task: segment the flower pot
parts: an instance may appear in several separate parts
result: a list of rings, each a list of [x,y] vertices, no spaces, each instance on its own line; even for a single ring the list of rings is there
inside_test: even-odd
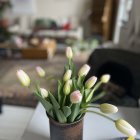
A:
[[[82,118],[79,120],[75,122],[71,123],[67,123],[63,124],[55,121],[53,119],[49,118],[50,128],[50,140],[83,140],[83,118]]]

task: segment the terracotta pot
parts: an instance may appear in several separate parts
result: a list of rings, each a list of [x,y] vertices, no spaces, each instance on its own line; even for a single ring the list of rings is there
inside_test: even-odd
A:
[[[73,123],[64,124],[57,122],[50,118],[49,117],[50,129],[50,140],[83,140],[83,118],[82,118],[79,120]]]

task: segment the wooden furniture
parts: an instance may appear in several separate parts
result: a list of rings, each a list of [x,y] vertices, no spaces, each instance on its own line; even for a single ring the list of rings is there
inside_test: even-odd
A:
[[[102,27],[103,31],[102,32],[105,40],[109,40],[112,39],[113,34],[115,25],[116,18],[117,8],[118,10],[118,5],[119,1],[117,0],[112,0],[114,1],[110,0],[105,0],[104,11],[103,9],[102,23]]]
[[[43,59],[52,58],[56,50],[57,45],[55,40],[50,40],[52,41],[48,41],[48,43],[46,43],[37,47],[22,48],[18,48],[12,45],[10,45],[0,44],[0,59],[1,57],[4,58],[18,58],[33,59]]]
[[[91,26],[92,33],[101,35],[101,37],[102,35],[104,40],[109,40],[111,39],[113,34],[115,21],[116,17],[117,9],[119,1],[117,0],[97,0],[99,1],[95,0],[92,0],[91,14],[90,19],[92,27]]]
[[[92,3],[92,7],[91,8],[92,12],[90,17],[91,23],[92,28],[91,26],[91,28],[92,32],[98,34],[102,34],[102,21],[101,21],[103,14],[104,10],[105,0],[100,0],[96,1],[98,0],[93,0]]]

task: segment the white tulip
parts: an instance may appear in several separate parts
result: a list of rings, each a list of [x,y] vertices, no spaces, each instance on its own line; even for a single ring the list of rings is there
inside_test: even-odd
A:
[[[122,119],[119,119],[115,121],[116,128],[121,132],[128,136],[129,137],[134,137],[136,135],[136,131],[134,127],[133,127],[126,121]]]
[[[118,112],[118,108],[115,106],[111,104],[105,103],[104,103],[99,106],[101,107],[99,107],[101,112],[108,114],[112,114]]]
[[[65,83],[65,84],[63,88],[63,91],[65,95],[68,95],[70,93],[71,87],[69,80]]]
[[[49,97],[48,96],[48,91],[46,89],[42,88],[40,88],[40,92],[42,97],[45,98]]]
[[[45,77],[46,73],[44,69],[42,67],[38,66],[37,65],[36,70],[37,72],[40,77]]]
[[[66,82],[71,86],[72,86],[72,80],[71,79]]]
[[[80,69],[78,73],[78,75],[79,77],[86,76],[88,73],[90,69],[90,66],[86,64],[84,64]]]
[[[65,82],[69,80],[71,78],[72,72],[71,70],[67,70],[63,77],[63,81]]]
[[[109,74],[105,74],[101,76],[101,81],[102,83],[106,83],[109,82],[109,81],[111,77]]]
[[[97,80],[97,77],[93,76],[92,77],[88,79],[85,83],[85,87],[88,89],[92,88],[95,84]]]
[[[71,47],[67,47],[66,50],[66,56],[68,59],[72,59],[73,57],[73,53]]]
[[[30,79],[28,75],[22,70],[18,70],[17,72],[17,76],[20,81],[22,85],[28,87],[30,84]]]

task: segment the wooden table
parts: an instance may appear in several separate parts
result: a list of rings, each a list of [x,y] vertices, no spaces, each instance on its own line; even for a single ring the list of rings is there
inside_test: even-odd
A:
[[[112,138],[120,137],[124,136],[124,135],[117,131],[113,123],[109,121],[104,118],[101,118],[101,117],[94,114],[91,114],[87,113],[85,117],[84,124],[84,140],[108,140]],[[25,131],[23,136],[21,140],[49,140],[49,124],[48,119],[45,113],[44,109],[41,104],[39,104],[26,130]],[[140,138],[140,118],[139,120],[140,114],[140,108],[132,108],[120,107],[119,109],[119,113],[111,116],[117,119],[118,118],[123,118],[125,119],[133,125],[137,129],[138,135],[137,133],[137,138]]]

